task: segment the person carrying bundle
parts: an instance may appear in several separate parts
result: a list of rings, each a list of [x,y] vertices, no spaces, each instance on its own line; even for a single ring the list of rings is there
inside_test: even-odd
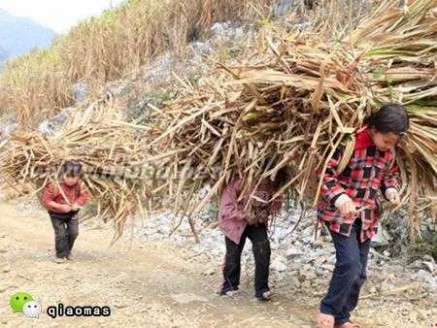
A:
[[[367,125],[355,134],[353,151],[344,169],[340,169],[343,157],[347,156],[344,146],[338,147],[329,162],[323,177],[321,196],[317,208],[317,219],[325,223],[331,234],[336,252],[336,265],[329,286],[328,292],[321,302],[317,323],[317,328],[355,328],[359,326],[350,322],[350,315],[357,305],[361,288],[367,277],[366,270],[371,238],[376,234],[377,225],[381,212],[380,192],[394,206],[400,205],[399,180],[399,170],[395,163],[395,148],[408,131],[409,127],[409,118],[405,108],[401,105],[395,104],[388,104],[381,107],[379,111],[370,117]]]
[[[245,188],[244,178],[234,178],[224,189],[221,198],[219,213],[219,227],[225,235],[226,253],[223,268],[223,276],[224,280],[221,287],[220,295],[231,295],[239,289],[241,268],[241,255],[247,238],[251,239],[255,263],[255,297],[260,300],[267,301],[271,299],[271,294],[268,282],[271,250],[267,232],[269,218],[280,211],[282,203],[282,197],[272,198],[276,192],[280,189],[286,180],[286,173],[283,168],[276,175],[274,182],[267,178],[262,180],[251,187]]]
[[[77,215],[82,207],[86,204],[90,196],[90,194],[85,184],[81,179],[82,175],[82,165],[74,161],[66,161],[63,165],[61,171],[61,180],[57,183],[50,183],[44,188],[42,196],[42,203],[49,213],[52,224],[55,234],[56,263],[62,263],[68,260],[72,260],[71,253],[74,243],[78,235],[79,224]]]

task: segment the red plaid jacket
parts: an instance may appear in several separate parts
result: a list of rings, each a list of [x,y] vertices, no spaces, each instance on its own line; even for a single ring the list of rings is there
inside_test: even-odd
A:
[[[323,183],[321,193],[321,198],[317,207],[317,215],[318,219],[329,223],[329,230],[349,237],[354,221],[359,218],[362,220],[362,227],[360,239],[363,242],[368,239],[373,237],[377,232],[377,223],[381,213],[380,194],[385,195],[385,191],[389,188],[398,188],[399,184],[399,170],[396,165],[392,165],[395,156],[394,151],[389,151],[383,152],[378,150],[371,140],[368,131],[370,130],[366,129],[356,134],[356,142],[354,152],[345,170],[339,175],[336,170],[344,152],[344,147],[340,146],[336,151],[329,163],[323,179]],[[336,200],[343,194],[348,195],[354,202],[357,208],[364,208],[357,216],[343,217],[334,205]]]

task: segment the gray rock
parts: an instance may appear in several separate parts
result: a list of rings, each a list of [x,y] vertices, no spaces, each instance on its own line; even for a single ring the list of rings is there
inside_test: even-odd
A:
[[[62,113],[59,113],[49,120],[54,124],[59,124],[57,125],[63,124],[67,121],[68,117],[66,113],[64,112],[60,112]]]
[[[274,14],[276,17],[281,16],[285,14],[291,10],[296,4],[296,0],[280,0],[274,7]]]
[[[423,270],[427,271],[431,273],[434,273],[436,269],[436,265],[434,261],[427,261],[417,260],[415,261],[409,265],[410,268],[416,270]]]
[[[286,258],[289,260],[299,257],[300,257],[304,254],[303,253],[300,249],[292,247],[290,248],[288,248],[285,253]]]
[[[231,46],[235,45],[235,42],[244,38],[248,31],[246,31],[242,28],[234,25],[230,22],[218,22],[213,25],[210,30],[211,36],[211,40],[212,44],[215,44],[219,41],[220,46]]]
[[[431,273],[428,272],[424,270],[420,270],[417,274],[416,277],[419,281],[420,282],[427,284],[430,287],[434,289],[437,289],[437,279],[434,278]]]
[[[52,134],[58,131],[67,120],[69,116],[64,112],[62,112],[57,114],[51,118],[40,123],[38,127],[38,131],[42,133]],[[70,110],[72,109],[67,109]]]
[[[423,269],[422,265],[422,261],[418,260],[415,261],[410,264],[409,263],[409,268],[419,270],[419,269]]]
[[[389,245],[389,243],[392,238],[388,232],[382,227],[381,223],[378,223],[378,233],[372,238],[371,243],[371,247],[381,247]]]
[[[298,277],[299,281],[303,282],[307,281],[311,281],[315,279],[317,279],[317,275],[315,271],[311,268],[309,268],[306,266],[305,265],[298,273]]]
[[[316,240],[312,242],[312,246],[315,248],[321,248],[328,244],[328,243],[325,238],[320,238],[316,239]]]
[[[54,125],[48,120],[44,121],[38,126],[38,131],[42,133],[51,134],[53,134],[54,133],[56,129]]]
[[[436,263],[432,262],[423,261],[423,266],[427,268],[426,269],[431,273],[434,273],[435,271],[435,264]]]
[[[16,122],[12,120],[7,120],[0,128],[0,140],[3,140],[9,137],[11,133],[18,129],[19,128],[19,124]]]
[[[225,33],[225,31],[229,30],[231,26],[231,23],[229,22],[216,22],[218,23],[214,23],[210,30],[211,36],[214,37]]]
[[[84,102],[87,98],[87,88],[86,84],[82,82],[77,82],[79,83],[74,84],[72,88],[73,93],[73,97],[76,102],[81,103],[79,102]]]
[[[381,284],[381,290],[387,292],[385,291],[389,291],[394,289],[397,287],[394,284],[387,281],[383,281]]]
[[[276,240],[272,240],[270,247],[271,247],[271,250],[275,250],[275,251],[279,249],[280,245],[278,241]]]
[[[214,50],[207,44],[203,42],[198,41],[191,43],[191,47],[193,51],[194,56],[207,56],[213,54]]]
[[[333,264],[323,264],[319,267],[326,271],[331,272],[333,272],[335,267]]]
[[[316,267],[315,269],[315,273],[317,276],[318,277],[325,277],[329,275],[330,273],[322,268],[320,267]]]
[[[158,81],[165,81],[169,79],[171,75],[171,73],[174,69],[175,65],[175,57],[170,54],[165,54],[165,55],[158,57],[150,66],[146,68],[143,75],[143,79],[147,80]]]
[[[304,31],[310,27],[311,25],[311,23],[309,22],[304,22],[302,23],[296,24],[296,28],[300,31]]]
[[[431,262],[435,264],[435,261],[433,257],[429,255],[424,255],[423,258],[424,261]]]
[[[279,272],[283,272],[287,270],[287,266],[282,262],[279,260],[274,260],[272,264],[270,266],[272,270]]]

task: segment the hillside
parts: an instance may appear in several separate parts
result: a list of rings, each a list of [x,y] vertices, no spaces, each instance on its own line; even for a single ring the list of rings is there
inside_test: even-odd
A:
[[[0,9],[0,65],[7,57],[13,57],[22,55],[35,48],[40,48],[40,49],[49,47],[55,35],[55,32],[27,18],[16,17],[3,10]]]
[[[18,109],[24,108],[34,116],[49,108],[53,110],[71,106],[73,102],[72,86],[78,82],[87,82],[94,91],[101,90],[102,84],[119,79],[147,64],[153,59],[167,51],[180,55],[189,43],[200,39],[206,35],[215,22],[231,21],[237,23],[251,22],[256,23],[261,19],[263,14],[268,13],[275,0],[259,0],[248,2],[243,0],[207,1],[192,0],[183,2],[175,1],[162,2],[154,0],[130,0],[111,10],[107,10],[100,17],[94,17],[82,22],[72,29],[69,34],[60,38],[47,51],[37,51],[10,62],[1,76],[0,109],[4,112],[14,113]]]

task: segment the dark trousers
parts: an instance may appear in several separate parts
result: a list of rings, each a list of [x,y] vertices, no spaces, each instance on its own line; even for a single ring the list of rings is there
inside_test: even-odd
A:
[[[225,236],[226,248],[226,253],[223,271],[224,280],[222,288],[222,293],[226,293],[228,291],[237,290],[240,282],[241,266],[241,256],[245,243],[247,237],[252,241],[252,248],[255,261],[255,297],[261,297],[264,292],[269,291],[268,283],[269,275],[270,256],[271,254],[270,244],[267,233],[267,225],[262,225],[254,226],[248,225],[245,230],[238,245]]]
[[[77,212],[73,212],[65,214],[59,214],[50,212],[49,214],[55,234],[55,239],[56,257],[63,258],[69,256],[73,247],[75,241],[78,235],[79,225],[77,214]]]
[[[370,245],[370,238],[362,244],[359,240],[361,229],[361,220],[356,220],[352,229],[351,235],[348,237],[332,232],[331,233],[336,252],[336,264],[327,294],[322,301],[320,307],[320,311],[325,314],[329,314],[335,317],[336,324],[340,325],[350,320],[350,313],[354,310],[357,305],[360,291],[367,277],[366,272],[367,263]]]

